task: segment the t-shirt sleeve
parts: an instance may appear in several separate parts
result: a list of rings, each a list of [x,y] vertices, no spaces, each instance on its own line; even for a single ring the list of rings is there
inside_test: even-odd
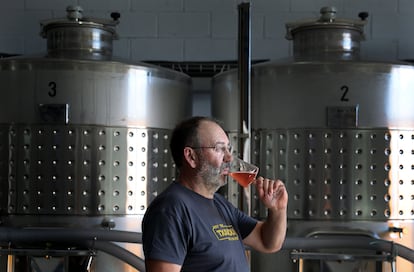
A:
[[[174,214],[168,211],[157,211],[156,213],[152,213],[150,217],[144,219],[143,226],[144,235],[143,236],[143,248],[146,259],[155,259],[182,265],[186,255],[188,242],[186,237],[189,235],[184,234],[188,231],[185,226],[188,226],[178,214]]]
[[[253,230],[257,223],[257,220],[249,216],[240,210],[236,208],[234,208],[235,215],[237,219],[239,231],[242,239],[246,238]]]

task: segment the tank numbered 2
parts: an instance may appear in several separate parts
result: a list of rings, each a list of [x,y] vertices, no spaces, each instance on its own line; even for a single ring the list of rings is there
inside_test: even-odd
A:
[[[341,87],[342,95],[340,100],[344,102],[348,102],[349,100],[348,96],[346,95],[348,95],[349,87],[346,85],[344,85]]]
[[[48,85],[50,89],[48,93],[49,96],[51,97],[55,97],[57,92],[57,86],[56,82],[52,81],[51,80],[48,84]]]

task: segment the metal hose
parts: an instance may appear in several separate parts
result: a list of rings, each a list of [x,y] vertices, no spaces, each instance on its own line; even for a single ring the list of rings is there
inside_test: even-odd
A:
[[[43,242],[54,243],[63,243],[75,246],[80,246],[89,249],[100,250],[120,259],[122,261],[127,263],[139,271],[145,271],[145,264],[143,259],[127,250],[111,242],[142,243],[142,234],[137,232],[120,231],[112,230],[107,230],[63,228],[12,228],[0,227],[0,242],[8,243],[8,246],[14,246],[20,243],[26,244]]]
[[[98,250],[100,250],[109,254],[121,260],[130,265],[139,271],[145,271],[145,264],[144,260],[129,251],[122,247],[111,242],[102,241],[98,241],[93,243],[94,248]]]
[[[351,239],[347,237],[312,238],[308,237],[300,238],[302,237],[287,237],[282,248],[288,250],[301,250],[338,249],[350,248],[357,249],[363,249],[379,251],[383,252],[390,253],[392,257],[399,256],[413,263],[414,263],[414,250],[400,244],[385,240],[372,238],[362,237],[358,237],[358,239]]]
[[[53,228],[6,228],[0,227],[0,242],[6,242],[11,245],[21,243],[51,242],[60,243],[71,243],[74,245],[101,250],[127,263],[140,271],[145,271],[145,267],[144,260],[125,249],[111,242],[142,243],[142,234],[137,232],[109,230]],[[287,250],[300,250],[341,249],[348,248],[372,250],[389,253],[392,257],[399,256],[413,263],[414,263],[414,250],[400,244],[385,240],[366,237],[358,237],[358,239],[351,239],[348,237],[337,237],[333,236],[328,238],[312,237],[287,237],[283,245],[282,249]]]
[[[44,241],[53,242],[69,242],[77,240],[106,241],[111,241],[133,243],[142,243],[142,234],[137,232],[123,231],[112,230],[90,229],[66,228],[12,228],[0,227],[0,241],[21,242],[40,242]]]

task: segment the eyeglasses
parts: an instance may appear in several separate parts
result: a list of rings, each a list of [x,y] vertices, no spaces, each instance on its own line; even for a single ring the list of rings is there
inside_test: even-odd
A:
[[[221,153],[225,154],[226,151],[230,153],[231,155],[233,148],[230,144],[227,145],[223,143],[217,143],[213,146],[193,146],[195,147],[190,146],[190,148],[197,149],[214,149],[215,152]]]

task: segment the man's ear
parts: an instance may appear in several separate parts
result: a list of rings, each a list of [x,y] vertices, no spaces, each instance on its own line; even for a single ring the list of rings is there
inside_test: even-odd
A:
[[[185,147],[184,150],[184,157],[187,162],[188,163],[190,167],[195,168],[197,164],[198,159],[197,156],[196,152],[192,148],[188,147]]]

